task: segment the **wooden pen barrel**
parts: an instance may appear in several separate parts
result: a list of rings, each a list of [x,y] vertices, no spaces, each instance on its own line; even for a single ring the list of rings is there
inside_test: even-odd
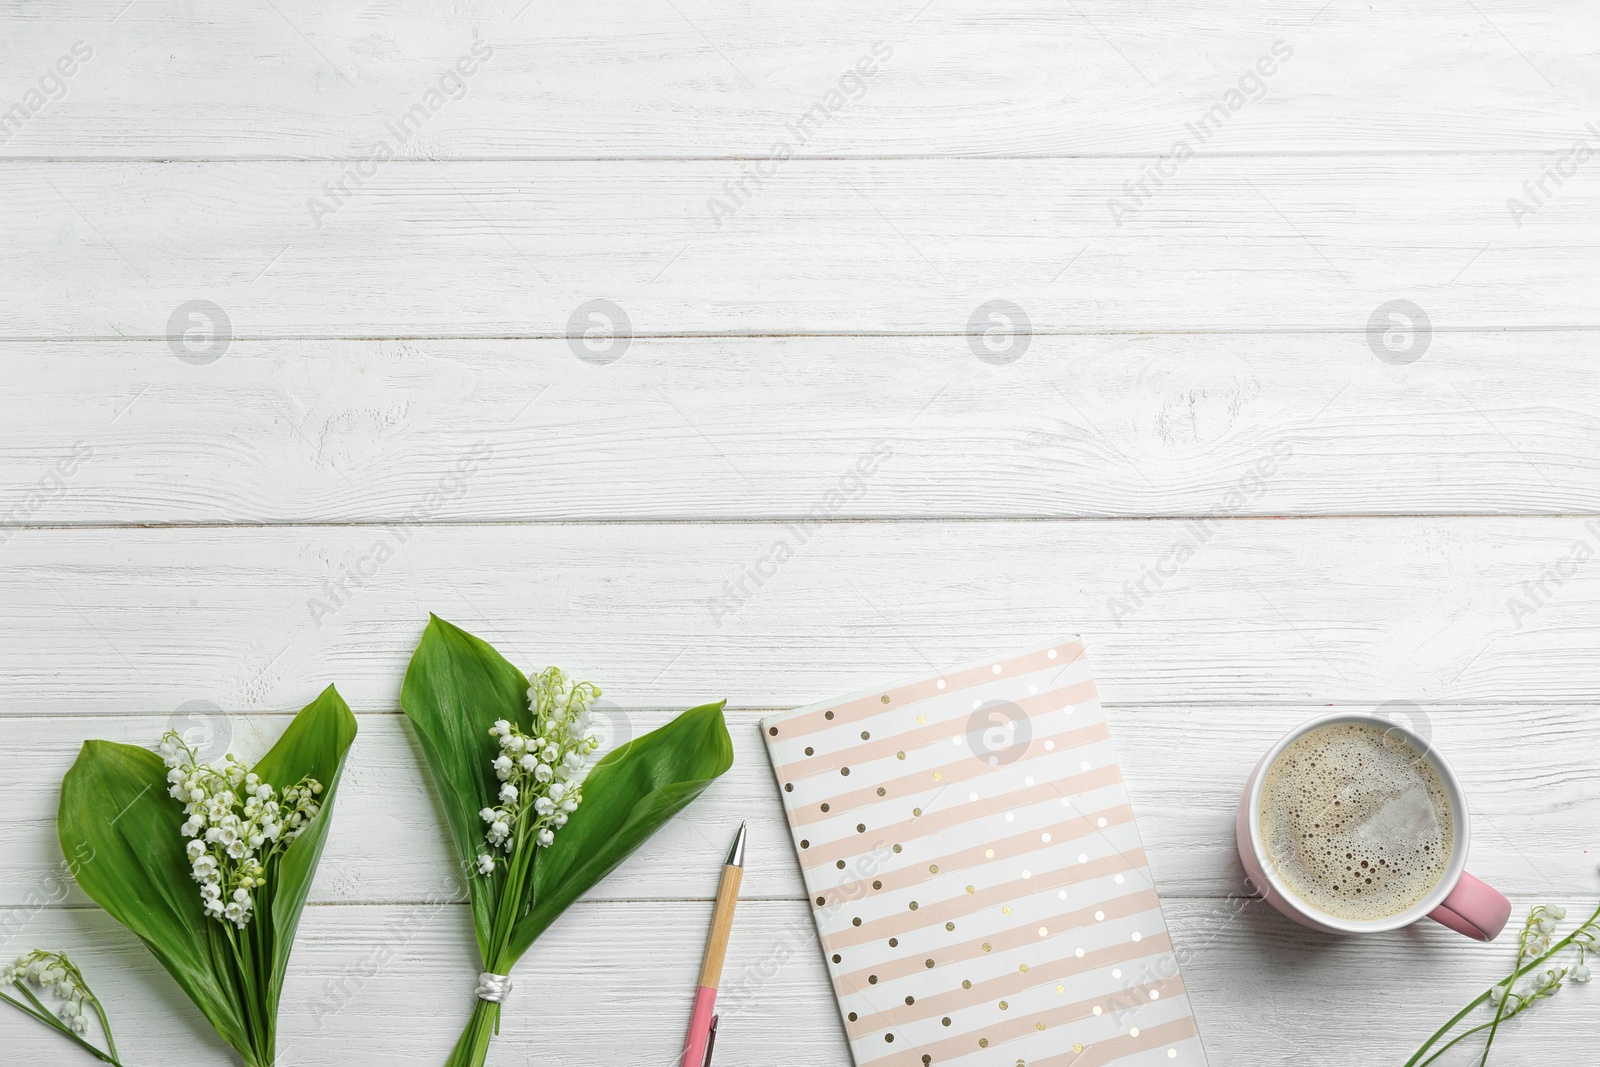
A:
[[[705,954],[698,984],[702,987],[717,988],[720,980],[737,899],[742,878],[742,867],[728,865],[724,867],[719,887]]]

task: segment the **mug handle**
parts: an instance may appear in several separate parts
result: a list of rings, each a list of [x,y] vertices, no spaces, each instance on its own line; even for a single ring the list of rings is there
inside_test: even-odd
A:
[[[1456,886],[1439,906],[1429,914],[1430,918],[1455,931],[1476,940],[1485,942],[1494,940],[1504,928],[1510,916],[1512,905],[1507,897],[1470,873],[1463,872]]]

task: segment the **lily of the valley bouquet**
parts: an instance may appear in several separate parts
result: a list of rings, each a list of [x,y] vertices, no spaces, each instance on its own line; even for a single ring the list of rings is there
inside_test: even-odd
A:
[[[328,831],[331,805],[356,728],[355,718],[331,686],[297,715],[274,747],[251,768],[229,754],[207,764],[179,734],[169,732],[156,751],[104,741],[87,741],[62,785],[57,831],[66,856],[90,857],[75,866],[76,879],[85,892],[142,941],[248,1067],[274,1067],[277,1010],[296,930]],[[55,990],[68,1001],[62,1015],[76,1035],[84,1033],[87,1003],[104,1023],[104,1014],[65,957],[36,953],[11,969]],[[107,1056],[88,1046],[99,1057],[115,1064],[115,1044]]]
[[[514,965],[557,917],[732,765],[732,749],[719,702],[689,709],[668,724],[613,751],[591,767],[598,743],[591,731],[592,706],[602,690],[552,667],[527,677],[487,643],[433,616],[409,667],[400,696],[440,796],[458,863],[468,877],[476,935],[482,963],[473,1014],[446,1067],[481,1067],[498,1028]]]

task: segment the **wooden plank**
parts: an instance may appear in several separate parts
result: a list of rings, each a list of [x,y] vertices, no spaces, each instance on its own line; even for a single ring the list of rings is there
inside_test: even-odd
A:
[[[1432,1],[1397,8],[1220,2],[1155,8],[1098,0],[1065,6],[1040,0],[858,4],[828,0],[798,8],[752,8],[725,0],[602,0],[586,5],[386,3],[381,20],[360,0],[287,0],[215,20],[171,0],[146,0],[124,11],[123,0],[45,0],[9,26],[0,61],[12,75],[8,106],[80,39],[94,54],[4,145],[4,154],[77,158],[367,157],[381,138],[405,155],[491,157],[736,155],[767,158],[781,141],[803,155],[1166,153],[1213,104],[1235,105],[1209,150],[1228,152],[1564,150],[1594,115],[1596,27],[1582,0],[1505,0],[1476,7]],[[415,105],[432,106],[421,129],[402,142],[386,128]],[[819,103],[827,117],[804,141],[788,128]],[[881,58],[860,86],[847,76],[877,44]],[[429,94],[463,57],[471,74]]]
[[[1584,892],[1595,879],[1590,833],[1600,814],[1600,773],[1585,746],[1600,718],[1593,706],[1431,707],[1405,710],[1406,719],[1428,730],[1469,788],[1474,822],[1473,871],[1508,891]],[[1255,704],[1247,710],[1179,705],[1112,707],[1109,715],[1146,847],[1164,892],[1184,896],[1222,896],[1241,891],[1243,877],[1231,845],[1234,808],[1255,760],[1284,732],[1323,708]],[[170,725],[254,759],[288,723],[285,715],[206,711],[162,715],[94,716],[8,719],[8,743],[0,753],[0,909],[0,925],[14,924],[41,906],[88,902],[63,874],[55,833],[56,786],[87,737],[151,746]],[[397,715],[366,714],[352,755],[326,857],[311,899],[329,903],[420,903],[451,864],[445,829],[407,729]],[[747,899],[799,899],[805,897],[774,783],[754,725],[760,711],[730,712],[736,764],[684,817],[671,823],[591,896],[598,899],[707,898],[716,892],[715,871],[740,822],[749,820],[752,852],[742,892]],[[667,720],[662,709],[615,710],[602,717],[607,737],[637,736]],[[1528,789],[1528,763],[1537,763],[1539,789]]]
[[[827,500],[837,518],[1556,512],[1600,511],[1600,384],[1590,372],[1598,335],[1587,332],[1438,333],[1424,361],[1401,367],[1374,359],[1364,334],[1037,336],[1021,361],[996,372],[957,337],[636,339],[620,362],[600,369],[576,359],[566,340],[236,342],[220,361],[201,367],[178,360],[161,340],[0,345],[0,523],[400,522],[462,464],[471,467],[460,492],[433,497],[428,521],[798,518]],[[64,488],[28,508],[25,495],[65,462],[75,467]],[[93,454],[71,464],[77,446]]]
[[[1510,943],[1482,946],[1433,926],[1358,939],[1324,937],[1293,926],[1259,902],[1169,898],[1164,907],[1208,1052],[1215,1064],[1323,1063],[1330,1047],[1347,1063],[1398,1063],[1450,1015],[1511,969]],[[465,907],[423,905],[307,908],[280,1010],[280,1053],[297,1066],[327,1067],[366,1062],[440,1063],[466,1020],[478,967]],[[670,1064],[681,1042],[710,909],[704,901],[646,903],[580,903],[550,930],[520,964],[492,1064]],[[799,1067],[834,1067],[851,1062],[804,903],[747,901],[738,911],[721,998],[718,1049],[734,1063],[770,1063],[773,1048]],[[203,1020],[138,942],[99,910],[51,909],[38,915],[22,943],[67,948],[106,1001],[127,1063],[219,1062],[222,1047]],[[1504,1029],[1496,1043],[1510,1063],[1553,1061],[1591,1031],[1592,992],[1576,985]],[[0,1017],[0,1038],[20,1062],[94,1063],[8,1007]],[[1571,909],[1565,931],[1592,907],[1593,889],[1562,900]],[[1514,899],[1518,920],[1532,904],[1558,901],[1542,893]],[[640,969],[642,944],[650,945],[648,975]]]
[[[0,254],[0,337],[175,337],[193,332],[202,358],[217,353],[193,301],[216,304],[234,337],[576,336],[622,326],[636,334],[889,332],[991,334],[994,359],[1021,353],[1006,321],[1039,332],[1294,330],[1364,331],[1402,299],[1420,307],[1432,329],[1596,327],[1592,271],[1600,245],[1600,184],[1569,180],[1519,229],[1506,205],[1541,171],[1535,160],[1505,156],[1194,158],[1128,216],[1143,162],[1129,159],[792,161],[779,180],[748,190],[735,214],[711,216],[728,176],[728,163],[700,161],[392,162],[347,197],[326,192],[327,163],[16,163],[0,171],[0,191],[14,224]]]
[[[793,706],[1072,631],[1085,634],[1104,698],[1116,702],[1595,702],[1600,655],[1588,635],[1600,616],[1596,579],[1579,556],[1594,553],[1595,523],[1578,518],[1390,518],[1275,521],[956,522],[884,524],[713,524],[16,530],[1,547],[0,707],[13,714],[166,712],[194,699],[247,710],[295,710],[332,681],[360,711],[392,709],[405,666],[430,610],[478,632],[529,668],[551,661],[596,678],[623,706],[684,706],[725,696],[741,707]]]

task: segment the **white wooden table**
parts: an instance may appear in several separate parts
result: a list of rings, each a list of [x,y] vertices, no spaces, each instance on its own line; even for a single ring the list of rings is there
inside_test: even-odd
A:
[[[325,683],[338,683],[362,725],[281,1010],[294,1067],[440,1063],[466,1016],[475,969],[467,917],[448,890],[442,826],[396,706],[402,670],[430,610],[481,634],[529,668],[553,661],[605,685],[618,731],[644,732],[687,704],[727,696],[738,761],[723,781],[558,923],[524,962],[494,1065],[674,1065],[721,855],[741,818],[752,822],[750,861],[727,974],[718,1064],[817,1067],[849,1063],[754,722],[761,714],[1069,631],[1086,636],[1203,1031],[1215,1065],[1394,1064],[1509,963],[1510,951],[1423,928],[1358,942],[1308,936],[1242,894],[1230,813],[1251,762],[1284,729],[1323,708],[1404,702],[1459,768],[1477,817],[1472,867],[1516,899],[1588,908],[1600,892],[1600,497],[1599,164],[1571,147],[1600,148],[1600,7],[1592,0],[1132,4],[1124,0],[916,0],[755,5],[725,0],[270,0],[219,6],[164,0],[33,0],[0,18],[0,662],[0,952],[59,946],[78,957],[112,1009],[129,1067],[231,1061],[144,949],[61,878],[53,821],[58,781],[86,737],[152,744],[174,722],[257,755]],[[1592,1051],[1598,992],[1577,987],[1508,1029],[1495,1063],[1569,1062]],[[91,1062],[9,1009],[0,1015],[0,1061]]]

